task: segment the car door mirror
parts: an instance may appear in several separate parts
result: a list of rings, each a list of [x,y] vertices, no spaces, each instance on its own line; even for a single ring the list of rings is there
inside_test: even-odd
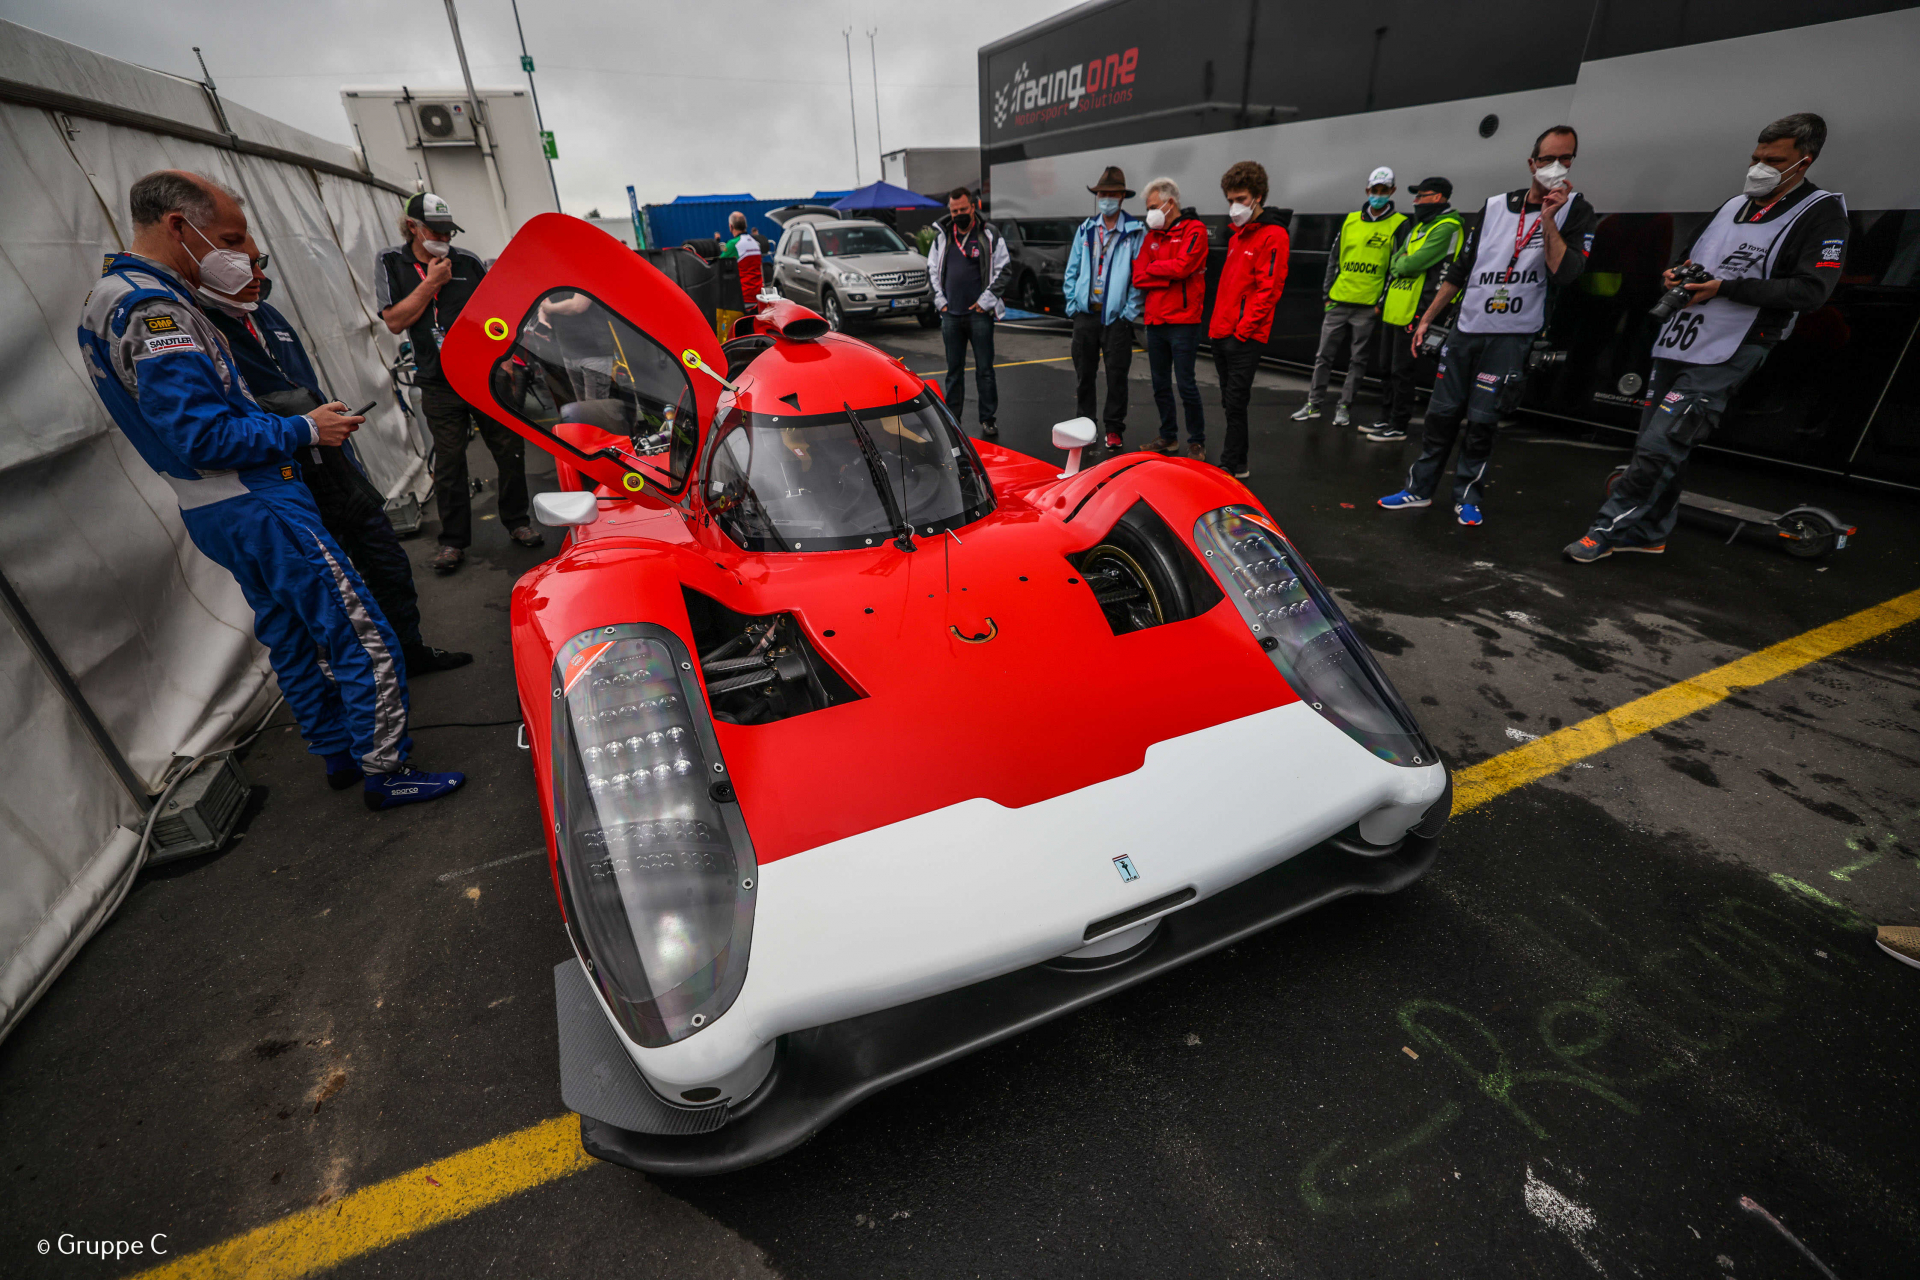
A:
[[[532,504],[533,517],[542,525],[555,528],[589,525],[598,518],[598,499],[594,493],[578,491],[549,491],[535,495]]]
[[[1095,439],[1098,427],[1090,417],[1079,417],[1057,423],[1053,426],[1051,436],[1054,447],[1067,451],[1069,456],[1066,470],[1061,473],[1061,478],[1071,476],[1079,470],[1083,449]]]
[[[811,265],[815,264],[817,260],[815,255],[809,252],[804,252],[799,255],[798,261],[804,265]]]

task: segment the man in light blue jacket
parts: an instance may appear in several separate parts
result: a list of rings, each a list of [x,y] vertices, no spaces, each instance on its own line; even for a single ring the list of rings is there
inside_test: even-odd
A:
[[[1067,313],[1073,324],[1071,351],[1076,377],[1078,415],[1103,422],[1107,450],[1122,452],[1127,406],[1127,379],[1134,343],[1134,325],[1143,314],[1144,294],[1132,281],[1132,268],[1145,234],[1145,223],[1122,211],[1122,201],[1133,196],[1119,167],[1108,166],[1089,190],[1098,200],[1098,211],[1077,229],[1063,278]],[[1104,418],[1096,411],[1095,380],[1103,357],[1106,364],[1106,406]]]

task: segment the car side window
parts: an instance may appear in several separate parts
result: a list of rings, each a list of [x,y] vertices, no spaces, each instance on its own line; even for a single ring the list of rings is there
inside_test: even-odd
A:
[[[799,232],[795,250],[796,256],[805,254],[816,253],[814,245],[814,238],[810,230],[804,228]]]

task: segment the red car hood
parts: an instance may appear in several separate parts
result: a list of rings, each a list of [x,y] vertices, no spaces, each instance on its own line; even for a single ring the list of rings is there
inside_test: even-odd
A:
[[[831,841],[978,797],[1015,808],[1135,771],[1151,744],[1297,700],[1226,599],[1198,617],[1116,637],[1067,555],[1090,548],[1142,494],[1184,539],[1200,513],[1248,496],[1220,473],[1184,461],[1120,459],[1061,483],[1045,465],[989,446],[982,449],[1000,499],[995,512],[953,535],[923,538],[910,555],[890,547],[815,554],[744,554],[710,528],[690,527],[679,513],[624,505],[578,533],[569,553],[522,579],[513,600],[517,667],[530,725],[545,726],[552,654],[589,627],[646,620],[672,627],[693,647],[681,584],[744,614],[793,613],[820,654],[866,697],[761,726],[714,725],[761,863],[766,863]],[[543,804],[550,803],[550,764],[540,758]],[[1156,795],[1157,805],[1189,800]]]

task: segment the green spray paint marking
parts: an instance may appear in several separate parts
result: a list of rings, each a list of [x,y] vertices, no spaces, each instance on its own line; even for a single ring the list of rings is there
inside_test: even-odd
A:
[[[1850,881],[1852,872],[1860,871],[1878,862],[1882,855],[1877,851],[1866,851],[1864,856],[1849,865],[1829,872],[1832,878],[1844,882]],[[1855,853],[1863,853],[1862,847],[1857,839],[1849,837],[1845,842],[1846,846]],[[1892,833],[1887,833],[1885,838],[1890,841],[1894,838]]]

